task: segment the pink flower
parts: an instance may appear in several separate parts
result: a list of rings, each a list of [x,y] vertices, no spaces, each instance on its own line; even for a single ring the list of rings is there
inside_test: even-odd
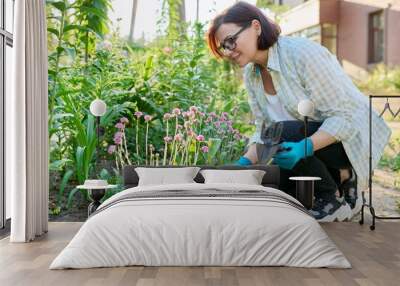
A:
[[[183,129],[183,126],[179,124],[178,123],[177,128],[178,130]]]
[[[129,122],[129,121],[126,117],[122,117],[120,120],[120,122],[124,124],[128,124]]]
[[[143,114],[142,112],[138,111],[133,114],[139,119]]]
[[[185,111],[183,113],[182,111],[182,116],[185,117],[189,117],[190,115],[190,113]]]
[[[235,140],[239,140],[243,137],[238,133],[235,133],[234,138]]]
[[[202,145],[201,150],[203,153],[208,153],[209,151],[209,150],[208,146],[203,146]]]
[[[122,138],[123,137],[123,133],[119,131],[114,134],[114,138]]]
[[[227,120],[229,121],[226,121],[226,123],[228,126],[232,126],[233,122],[231,120]]]
[[[121,129],[121,130],[125,128],[125,125],[123,123],[119,122],[115,125],[116,128]]]
[[[108,150],[107,148],[107,152],[110,154],[113,154],[115,152],[116,148],[116,146],[114,145],[109,145]]]
[[[215,127],[220,128],[221,124],[221,123],[222,122],[218,121],[214,123]]]
[[[120,145],[122,142],[122,138],[120,137],[114,137],[114,142],[115,144]]]
[[[197,141],[202,142],[206,139],[205,138],[203,135],[198,135],[196,138]]]
[[[198,111],[198,107],[194,106],[192,106],[189,108],[190,112],[195,113],[199,112]]]
[[[205,113],[203,112],[199,112],[200,117],[204,117],[205,115]]]
[[[164,138],[164,142],[166,142],[167,143],[172,141],[172,137],[170,136],[165,136]]]
[[[176,115],[180,115],[181,114],[181,110],[178,108],[174,108],[172,111],[172,113]]]
[[[229,132],[234,133],[235,133],[235,129],[231,126],[228,126],[228,128]]]
[[[177,134],[174,136],[174,140],[179,142],[182,141],[183,138],[181,134]]]
[[[189,117],[194,118],[195,118],[196,114],[197,113],[193,111],[189,111],[188,114]]]
[[[171,114],[169,113],[165,113],[163,117],[164,120],[169,120],[171,118]]]
[[[213,118],[217,117],[216,113],[214,112],[210,112],[209,115],[211,117],[215,117]]]
[[[187,133],[187,135],[191,137],[192,135],[194,137],[196,134],[192,131],[194,130],[188,130]]]
[[[145,121],[147,122],[151,121],[153,117],[150,115],[145,115],[144,118]]]
[[[165,54],[169,54],[172,53],[172,48],[170,47],[165,47],[164,46],[163,51]]]

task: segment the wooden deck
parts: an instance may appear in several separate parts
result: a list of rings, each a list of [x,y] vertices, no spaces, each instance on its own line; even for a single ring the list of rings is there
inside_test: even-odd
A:
[[[135,285],[139,286],[165,285],[169,286],[190,285],[224,285],[231,286],[240,285],[247,286],[276,285],[380,285],[385,286],[400,285],[400,222],[386,222],[378,221],[376,231],[370,231],[367,225],[361,226],[357,223],[336,223],[324,224],[323,227],[343,252],[352,264],[353,268],[348,270],[334,269],[311,269],[280,267],[132,267],[77,270],[48,270],[49,264],[79,229],[82,223],[50,223],[48,234],[29,244],[10,244],[8,237],[0,241],[0,285],[5,286],[30,285],[55,285],[59,286],[66,285],[71,286],[80,285]]]

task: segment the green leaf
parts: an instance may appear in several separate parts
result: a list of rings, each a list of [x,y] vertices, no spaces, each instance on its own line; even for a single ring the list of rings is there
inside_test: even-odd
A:
[[[74,188],[74,189],[70,191],[68,197],[67,202],[67,206],[68,210],[70,208],[72,204],[73,196],[79,191],[84,191],[86,190],[77,189],[79,188]]]
[[[59,171],[68,163],[72,162],[72,160],[63,158],[65,159],[63,159],[54,161],[49,164],[49,170],[55,171]]]
[[[70,178],[73,174],[73,170],[68,170],[64,175],[62,179],[60,184],[60,188],[58,193],[58,197],[57,200],[59,205],[61,205],[61,199],[63,196],[65,188]]]
[[[50,1],[48,1],[46,2],[53,6],[57,9],[61,11],[62,12],[64,12],[66,9],[67,8],[65,2],[63,1],[54,1],[56,2]]]
[[[48,26],[47,31],[53,34],[58,38],[59,38],[59,31],[58,30],[54,28],[49,27]]]

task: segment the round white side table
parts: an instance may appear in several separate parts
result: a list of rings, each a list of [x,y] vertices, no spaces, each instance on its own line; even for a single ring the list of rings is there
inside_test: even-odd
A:
[[[80,185],[76,187],[79,189],[86,189],[88,192],[89,196],[92,201],[89,205],[88,208],[88,217],[100,206],[101,202],[100,202],[102,198],[103,198],[105,194],[107,189],[109,189],[117,187],[117,185],[93,186],[95,185]]]
[[[314,193],[314,182],[321,179],[320,177],[302,176],[294,176],[296,177],[291,177],[288,179],[295,181],[296,181],[296,199],[301,202],[304,206],[305,208],[310,209],[313,207]]]

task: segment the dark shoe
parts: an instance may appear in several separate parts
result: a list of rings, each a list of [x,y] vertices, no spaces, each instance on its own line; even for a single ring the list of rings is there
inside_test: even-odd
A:
[[[313,215],[316,220],[320,222],[328,222],[339,221],[350,220],[352,216],[352,212],[350,207],[347,203],[343,198],[334,198],[329,201],[321,199],[316,199],[313,207],[309,212]]]
[[[351,208],[353,215],[353,216],[357,214],[361,210],[362,202],[361,196],[358,195],[357,184],[357,177],[354,170],[350,168],[350,178],[349,178],[342,182],[342,183],[339,187],[340,192],[343,194],[345,200],[349,205]]]

